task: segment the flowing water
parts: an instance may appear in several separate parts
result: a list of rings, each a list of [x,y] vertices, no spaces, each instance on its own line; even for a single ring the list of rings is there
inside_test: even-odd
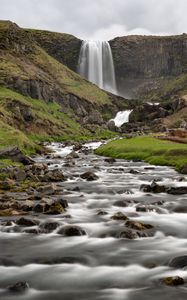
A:
[[[119,111],[116,116],[113,120],[114,122],[116,127],[120,127],[124,124],[129,122],[129,117],[132,111],[133,110],[127,110],[123,111]]]
[[[152,167],[144,162],[131,162],[119,160],[111,164],[105,161],[103,157],[98,157],[92,153],[88,154],[80,153],[73,168],[64,166],[64,156],[71,152],[72,147],[65,147],[61,144],[52,144],[51,147],[59,157],[50,160],[40,156],[37,161],[48,162],[51,168],[63,169],[69,180],[58,184],[62,189],[61,193],[63,198],[68,200],[69,206],[66,213],[58,216],[36,216],[42,221],[47,219],[58,220],[62,225],[71,224],[80,225],[88,235],[75,237],[65,237],[60,235],[55,231],[49,234],[41,234],[37,235],[20,232],[14,233],[8,233],[2,224],[0,230],[0,300],[49,300],[53,299],[58,300],[120,300],[124,299],[135,300],[152,300],[187,299],[187,284],[180,287],[167,287],[160,283],[160,277],[178,275],[187,278],[187,269],[173,269],[168,266],[169,260],[177,256],[187,254],[187,221],[186,214],[173,212],[176,206],[186,206],[187,195],[178,196],[164,194],[147,194],[140,191],[140,184],[149,183],[154,179],[163,184],[172,185],[187,185],[187,182],[179,182],[179,175],[172,168],[156,166]],[[120,238],[118,234],[124,228],[124,222],[112,220],[111,216],[118,211],[123,212],[133,220],[141,221],[155,225],[155,236],[131,240]],[[2,288],[12,283],[23,280],[29,282],[30,288],[27,293],[10,294]],[[78,175],[91,169],[99,176],[98,180],[90,182],[81,179]],[[150,204],[155,208],[148,212],[136,212],[137,203]],[[98,143],[85,145],[91,148],[97,148]],[[129,173],[131,169],[138,171],[137,174]],[[98,214],[101,210],[106,213]]]
[[[114,65],[113,60],[111,49],[109,43],[105,41],[83,41],[80,52],[78,67],[78,71],[80,75],[81,75],[93,83],[97,85],[102,89],[106,90],[115,94],[117,94]]]

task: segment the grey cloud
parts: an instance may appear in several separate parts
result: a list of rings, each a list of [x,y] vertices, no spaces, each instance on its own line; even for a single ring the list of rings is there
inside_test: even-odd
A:
[[[186,17],[187,5],[187,0],[98,0],[15,0],[0,0],[0,19],[9,19],[17,23],[23,27],[27,27],[38,28],[70,33],[82,38],[91,39],[97,37],[102,39],[134,33],[144,34],[148,33],[157,34],[179,34],[187,31],[187,21]]]

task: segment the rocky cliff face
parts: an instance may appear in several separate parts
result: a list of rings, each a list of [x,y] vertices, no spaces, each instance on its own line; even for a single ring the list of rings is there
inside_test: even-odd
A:
[[[165,37],[149,36],[129,36],[116,38],[110,42],[113,55],[118,86],[119,91],[122,95],[126,95],[130,97],[144,94],[150,90],[159,89],[163,86],[163,82],[182,75],[187,72],[187,34],[182,34],[184,35]]]
[[[72,35],[67,34],[63,33],[59,33],[47,31],[39,30],[25,30],[25,32],[30,33],[39,46],[45,50],[49,55],[53,57],[61,63],[64,64],[74,71],[76,72],[80,49],[82,41]]]

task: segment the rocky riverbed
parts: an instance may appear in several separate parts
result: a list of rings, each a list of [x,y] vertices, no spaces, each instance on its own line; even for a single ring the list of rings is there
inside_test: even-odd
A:
[[[93,150],[98,147],[100,143],[90,143],[82,146],[78,144],[69,146],[62,144],[55,143],[47,146],[53,153],[38,156],[23,169],[16,168],[10,172],[12,178],[1,180],[0,207],[0,299],[30,300],[73,299],[94,300],[149,299],[186,299],[187,293],[187,234],[186,230],[187,222],[187,178],[180,175],[171,168],[154,166],[138,161],[129,162],[122,160],[115,160],[94,155]]]

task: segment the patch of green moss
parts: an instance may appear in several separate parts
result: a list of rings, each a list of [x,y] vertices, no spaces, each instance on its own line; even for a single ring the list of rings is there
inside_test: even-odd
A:
[[[143,137],[137,137],[130,139],[126,139],[116,140],[108,143],[108,144],[101,147],[96,150],[96,154],[101,155],[110,156],[116,158],[120,158],[129,160],[138,159],[143,160],[149,163],[157,165],[163,165],[175,167],[179,171],[187,162],[187,144],[178,144],[173,142],[160,140],[151,136],[145,136]]]

